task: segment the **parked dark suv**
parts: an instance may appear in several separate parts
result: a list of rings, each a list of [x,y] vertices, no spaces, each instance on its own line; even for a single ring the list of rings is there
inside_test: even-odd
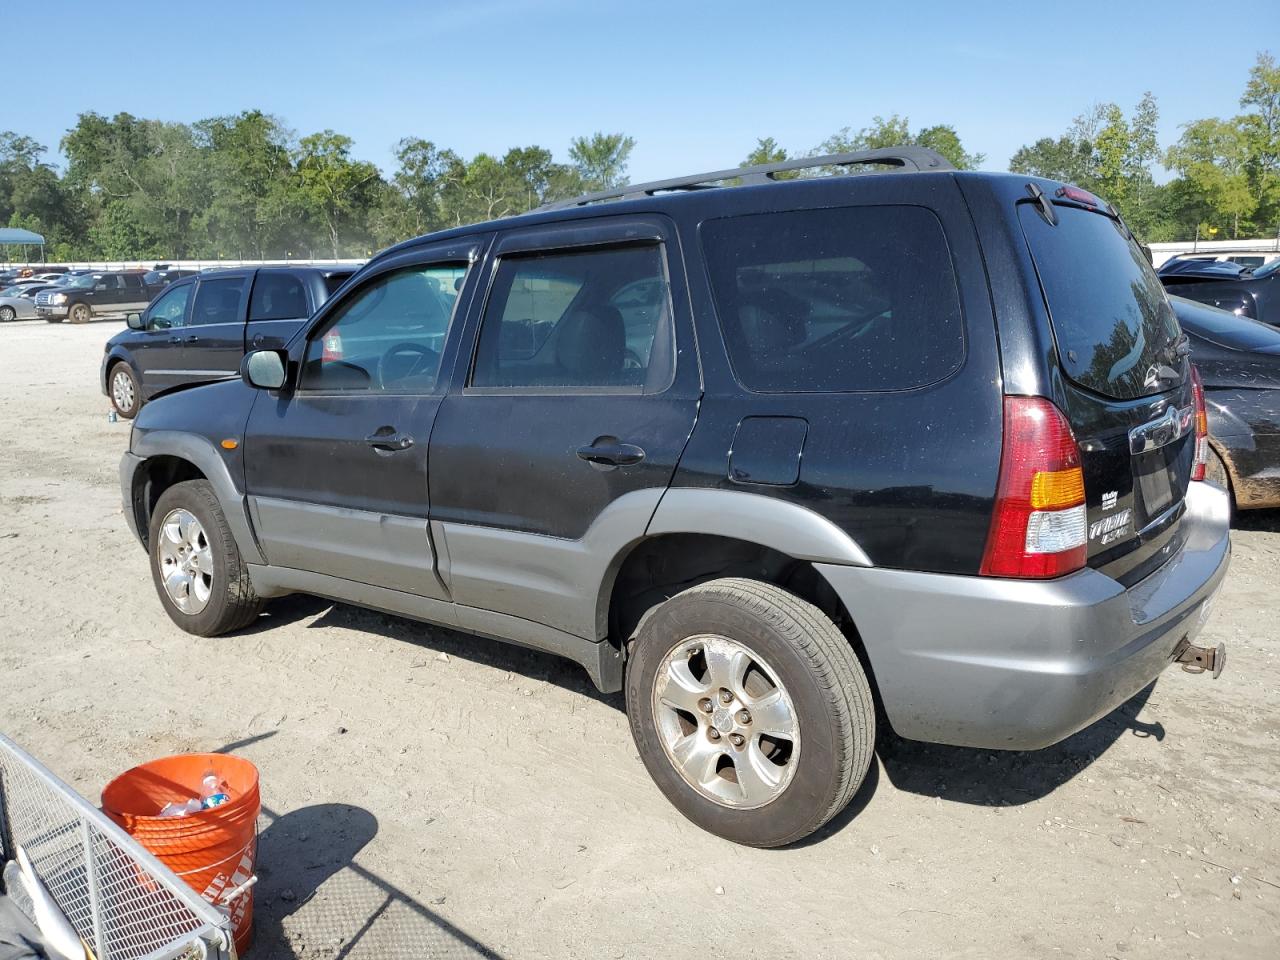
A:
[[[120,416],[131,419],[149,398],[169,388],[238,376],[238,365],[246,349],[280,347],[289,342],[305,321],[355,270],[347,268],[267,267],[209,271],[179,279],[167,287],[143,313],[128,316],[128,328],[107,341],[101,368],[101,387]]]
[[[239,379],[161,397],[138,416],[120,469],[126,516],[148,551],[160,601],[181,628],[206,637],[246,626],[268,599],[299,590],[558,653],[581,663],[602,691],[624,690],[637,750],[661,790],[694,822],[733,841],[765,847],[793,842],[821,826],[853,796],[871,761],[878,709],[901,737],[995,749],[1044,748],[1092,722],[1146,686],[1172,662],[1216,675],[1223,653],[1193,645],[1229,563],[1226,493],[1204,481],[1204,402],[1162,285],[1108,204],[1076,188],[1022,176],[956,172],[933,152],[903,148],[714,173],[589,196],[531,214],[414,239],[377,255],[282,349],[249,352]],[[811,165],[887,167],[891,172],[772,181],[778,174]]]
[[[73,323],[85,323],[100,315],[120,315],[145,308],[153,295],[143,284],[143,272],[135,270],[67,274],[55,288],[36,295],[36,308],[38,315],[49,323],[60,323],[67,318]]]

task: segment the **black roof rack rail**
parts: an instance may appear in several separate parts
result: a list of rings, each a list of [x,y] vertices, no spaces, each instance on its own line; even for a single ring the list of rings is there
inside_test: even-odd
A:
[[[585,194],[574,198],[549,202],[536,209],[543,211],[571,208],[607,200],[639,198],[669,191],[686,191],[714,188],[729,180],[738,180],[744,185],[774,182],[778,173],[827,166],[842,166],[858,164],[878,164],[912,172],[943,171],[955,169],[951,163],[932,149],[914,146],[902,146],[801,158],[775,163],[723,170],[664,180],[624,186],[614,189]]]

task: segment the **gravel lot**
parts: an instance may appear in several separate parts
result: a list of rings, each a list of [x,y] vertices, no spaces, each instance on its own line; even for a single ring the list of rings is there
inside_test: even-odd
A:
[[[1114,714],[1053,749],[1021,755],[888,742],[849,810],[809,843],[783,851],[754,851],[721,842],[686,823],[652,786],[631,745],[620,698],[598,696],[580,669],[548,656],[302,596],[274,602],[254,630],[214,641],[199,641],[172,627],[154,594],[146,562],[121,517],[116,471],[130,425],[108,422],[97,376],[103,341],[122,326],[106,321],[78,327],[21,321],[0,327],[0,407],[8,433],[0,457],[0,727],[94,801],[106,780],[136,762],[173,752],[233,748],[260,766],[264,793],[256,957],[649,957],[663,950],[727,957],[1280,957],[1280,662],[1275,641],[1280,585],[1280,516],[1248,514],[1234,535],[1235,561],[1203,640],[1230,644],[1228,671],[1216,682],[1174,671]]]

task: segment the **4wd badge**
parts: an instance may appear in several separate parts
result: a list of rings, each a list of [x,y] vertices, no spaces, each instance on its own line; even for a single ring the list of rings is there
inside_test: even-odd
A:
[[[1131,510],[1127,508],[1118,513],[1093,522],[1089,529],[1089,540],[1100,539],[1102,545],[1108,544],[1119,538],[1129,524],[1131,517]]]

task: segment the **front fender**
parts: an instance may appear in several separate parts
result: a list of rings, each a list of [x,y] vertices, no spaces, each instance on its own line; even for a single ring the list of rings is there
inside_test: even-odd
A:
[[[138,505],[147,503],[148,499],[139,487],[147,481],[146,461],[158,457],[173,457],[190,463],[200,471],[214,489],[241,554],[248,563],[266,563],[253,530],[245,495],[232,469],[222,451],[207,438],[193,433],[171,430],[135,431],[131,447],[122,464],[122,484],[128,482],[131,488],[122,491],[126,508],[135,510],[135,524],[145,540],[145,517],[138,513]],[[130,465],[128,481],[125,476],[126,465]]]

